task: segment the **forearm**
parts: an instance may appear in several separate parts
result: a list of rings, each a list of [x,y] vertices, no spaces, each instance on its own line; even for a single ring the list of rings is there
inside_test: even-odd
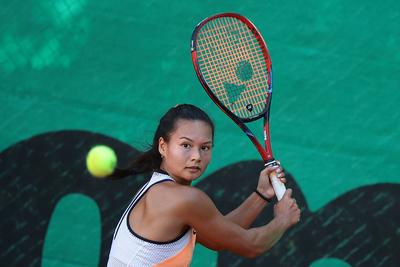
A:
[[[258,256],[264,253],[272,248],[281,238],[289,226],[286,226],[280,221],[275,218],[266,225],[259,227],[252,228],[247,230],[242,229],[246,234],[235,236],[233,234],[230,238],[230,243],[225,247],[220,248],[222,249],[226,249],[244,257],[253,258]]]
[[[249,231],[251,235],[252,242],[257,255],[261,254],[267,251],[273,247],[281,238],[287,229],[288,228],[274,218],[271,222],[264,226],[250,229]]]
[[[241,205],[226,215],[225,217],[236,224],[246,229],[248,229],[267,204],[268,203],[257,195],[257,194],[253,192]]]

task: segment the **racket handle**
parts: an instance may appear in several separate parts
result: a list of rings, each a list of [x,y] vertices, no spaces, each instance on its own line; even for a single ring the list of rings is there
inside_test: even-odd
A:
[[[286,188],[284,184],[278,179],[275,172],[272,172],[270,175],[270,179],[275,192],[276,198],[277,196],[278,201],[281,200],[286,190]]]

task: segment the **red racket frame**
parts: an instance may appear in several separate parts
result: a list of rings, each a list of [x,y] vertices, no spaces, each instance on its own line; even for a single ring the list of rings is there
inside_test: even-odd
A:
[[[191,44],[191,48],[192,60],[197,76],[203,87],[209,96],[217,106],[239,126],[255,146],[264,161],[265,165],[272,165],[276,164],[272,153],[272,149],[270,139],[269,118],[272,95],[272,65],[267,46],[263,38],[253,23],[243,16],[235,13],[222,13],[206,18],[197,25],[192,35]],[[238,117],[222,104],[214,94],[203,77],[198,65],[198,58],[196,48],[196,39],[199,31],[205,24],[214,19],[221,18],[223,17],[233,17],[245,23],[255,36],[263,53],[268,74],[268,78],[267,82],[269,90],[264,111],[251,118],[240,118]],[[257,120],[263,116],[264,126],[264,137],[265,149],[251,131],[245,124],[245,123]]]

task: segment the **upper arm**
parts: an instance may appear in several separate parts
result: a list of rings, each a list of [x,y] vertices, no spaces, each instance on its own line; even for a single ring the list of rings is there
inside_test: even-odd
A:
[[[180,202],[179,208],[177,209],[178,215],[187,224],[192,226],[196,231],[198,241],[207,247],[216,250],[222,250],[226,249],[241,255],[250,256],[254,253],[254,248],[252,242],[252,234],[250,230],[247,230],[234,223],[221,214],[212,201],[205,193],[195,188],[191,187],[186,190]]]

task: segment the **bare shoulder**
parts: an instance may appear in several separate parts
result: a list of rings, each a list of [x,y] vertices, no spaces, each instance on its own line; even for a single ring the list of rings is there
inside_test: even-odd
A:
[[[176,213],[188,215],[195,213],[200,213],[216,209],[211,199],[204,192],[197,188],[192,186],[185,186],[173,183],[164,183],[157,187],[152,192],[156,202],[161,203],[162,206],[172,208]]]
[[[175,201],[179,203],[183,203],[192,204],[198,203],[202,201],[210,201],[210,199],[204,192],[197,188],[192,186],[187,186],[181,185],[174,183],[165,183],[165,184],[159,187],[157,191],[159,191],[160,195],[164,195],[163,196],[171,201]]]

